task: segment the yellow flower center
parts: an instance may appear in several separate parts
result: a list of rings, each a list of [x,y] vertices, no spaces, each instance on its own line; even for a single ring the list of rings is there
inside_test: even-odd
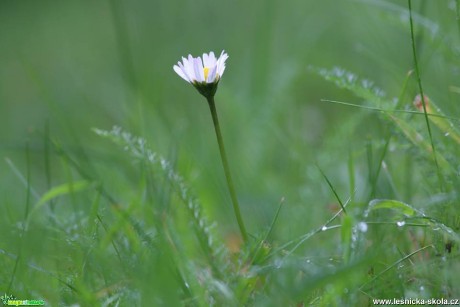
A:
[[[209,68],[208,67],[204,67],[204,80],[206,81],[208,76],[209,70]]]

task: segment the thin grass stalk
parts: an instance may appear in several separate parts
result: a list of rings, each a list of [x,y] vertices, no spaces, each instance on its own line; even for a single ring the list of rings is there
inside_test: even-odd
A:
[[[433,139],[430,123],[428,116],[426,104],[420,74],[417,57],[414,34],[414,30],[412,14],[412,5],[411,0],[408,0],[409,11],[409,15],[411,38],[413,55],[416,75],[423,108],[423,111],[425,116],[425,120],[430,140],[433,157],[437,171],[438,176],[440,184],[441,191],[443,191],[444,187],[442,175],[438,163],[436,152],[436,150]]]

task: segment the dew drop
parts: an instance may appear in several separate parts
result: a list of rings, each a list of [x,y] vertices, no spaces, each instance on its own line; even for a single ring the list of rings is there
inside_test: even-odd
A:
[[[357,237],[355,233],[355,231],[354,231],[351,237],[352,244],[353,242],[354,244],[357,240]]]
[[[328,227],[326,226],[324,226],[320,229],[323,231],[329,230],[328,229]]]
[[[386,170],[387,170],[387,163],[386,165],[385,161],[381,161],[383,162],[381,164],[383,169]]]
[[[358,227],[359,231],[363,232],[363,233],[367,232],[368,228],[368,227],[367,223],[363,222],[359,222],[361,223],[358,223]]]
[[[445,137],[446,135],[446,137],[450,135],[449,131],[448,133],[447,131],[444,135]]]
[[[274,264],[274,265],[276,269],[280,269],[282,265],[282,260],[278,259],[277,259]]]
[[[401,227],[405,225],[405,221],[399,221],[395,223],[398,225],[396,226]]]

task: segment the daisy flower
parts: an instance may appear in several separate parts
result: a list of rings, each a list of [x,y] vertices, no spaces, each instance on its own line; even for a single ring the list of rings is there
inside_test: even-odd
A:
[[[243,240],[247,241],[247,234],[241,213],[238,201],[231,176],[230,169],[226,154],[216,108],[214,98],[218,84],[225,70],[225,63],[229,56],[223,51],[217,60],[215,55],[212,51],[208,53],[204,53],[202,57],[194,58],[191,54],[186,58],[182,57],[182,62],[180,61],[172,67],[178,75],[196,88],[206,99],[208,103],[213,121],[224,171],[226,178],[235,215]]]
[[[225,70],[225,62],[228,58],[228,54],[223,51],[217,60],[213,51],[208,53],[210,54],[204,53],[202,57],[198,57],[194,58],[191,54],[186,58],[182,57],[182,62],[180,61],[175,65],[173,67],[174,71],[182,78],[191,84],[195,86],[200,93],[206,97],[213,97],[217,89],[217,85]]]

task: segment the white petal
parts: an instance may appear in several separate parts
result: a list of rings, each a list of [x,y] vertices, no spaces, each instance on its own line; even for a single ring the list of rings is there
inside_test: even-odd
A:
[[[224,65],[219,68],[221,69],[218,69],[219,78],[220,76],[221,78],[224,72],[226,67],[224,66],[226,65]]]
[[[188,78],[187,77],[184,73],[182,69],[179,66],[175,65],[174,64],[173,68],[176,73],[182,78],[188,82],[189,82]]]
[[[183,59],[183,62],[178,61],[178,66],[180,67],[184,74],[189,80],[190,82],[190,77],[185,67],[186,67],[187,61],[185,58],[181,58]]]
[[[196,80],[199,82],[203,82],[204,80],[204,76],[203,65],[202,61],[200,57],[198,57],[194,59],[194,68]]]
[[[221,78],[225,70],[225,62],[228,58],[228,56],[223,50],[218,60],[217,61],[217,73],[218,73]]]
[[[191,77],[188,71],[188,65],[189,67],[188,60],[186,58],[182,57],[182,66],[180,62],[179,61],[179,65],[182,69],[184,73],[189,79],[189,81],[191,81]]]
[[[194,59],[189,53],[187,61],[187,65],[186,66],[184,62],[184,66],[189,77],[190,77],[190,81],[193,82],[197,79],[196,76],[194,68]]]
[[[178,62],[179,66],[186,77],[188,82],[191,83],[192,81],[191,77],[184,65],[180,62]]]
[[[208,68],[210,67],[210,63],[208,54],[204,53],[203,54],[203,61],[204,67],[208,67]]]
[[[216,58],[214,52],[211,51],[209,55],[209,60],[210,64],[209,67],[216,65]]]
[[[186,58],[182,57],[182,63],[184,67],[186,67],[188,62]]]
[[[210,70],[208,74],[207,83],[212,83],[214,82],[216,78],[217,66],[215,66],[217,65],[213,66]]]
[[[222,51],[222,52],[217,61],[219,63],[225,63],[225,62],[228,58],[227,52],[226,54],[225,51]]]

